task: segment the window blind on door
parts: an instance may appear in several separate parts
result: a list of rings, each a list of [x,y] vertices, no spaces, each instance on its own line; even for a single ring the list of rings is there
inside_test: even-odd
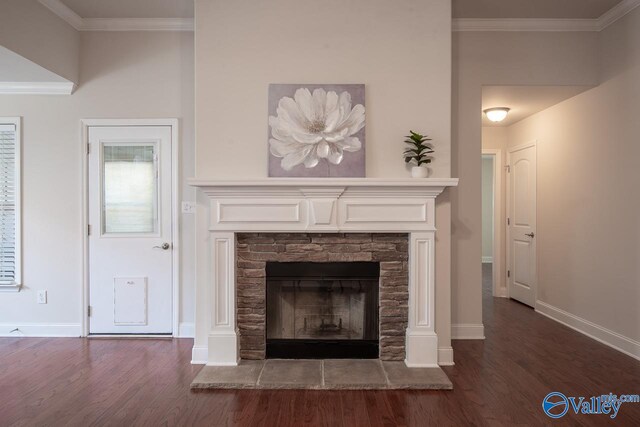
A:
[[[14,123],[3,123],[0,117],[0,285],[14,285],[19,282],[19,220],[19,176],[18,161],[19,157],[18,134],[18,126]]]

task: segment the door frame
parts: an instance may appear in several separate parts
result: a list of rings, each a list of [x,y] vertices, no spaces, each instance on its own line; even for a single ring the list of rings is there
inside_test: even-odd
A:
[[[160,126],[171,126],[171,150],[172,156],[171,165],[171,186],[172,198],[171,203],[172,219],[171,223],[172,259],[172,275],[171,279],[172,287],[172,320],[172,336],[178,336],[179,330],[180,277],[181,271],[180,265],[181,241],[179,222],[180,218],[180,157],[179,120],[175,118],[159,118],[157,119],[81,119],[80,152],[82,168],[82,185],[81,200],[82,222],[81,232],[83,237],[82,256],[83,261],[81,295],[80,301],[81,325],[82,336],[89,336],[89,314],[88,309],[90,288],[89,267],[89,238],[88,234],[89,218],[89,200],[88,137],[89,127]]]
[[[482,148],[482,156],[493,156],[493,238],[492,251],[493,255],[492,266],[492,292],[494,297],[508,297],[508,288],[507,283],[502,280],[504,269],[504,276],[506,279],[506,267],[502,265],[503,258],[502,249],[502,242],[503,230],[506,226],[506,221],[502,216],[503,197],[502,192],[503,173],[505,169],[503,166],[501,149],[486,149]]]
[[[507,169],[510,172],[507,174],[506,191],[506,218],[511,218],[511,178],[510,174],[511,162],[511,156],[514,152],[531,147],[535,147],[536,167],[536,193],[533,195],[536,202],[536,248],[536,264],[533,272],[536,285],[534,292],[535,292],[534,309],[536,308],[537,304],[538,276],[538,266],[539,260],[537,248],[538,248],[539,236],[537,224],[538,217],[537,200],[537,191],[538,185],[537,174],[538,170],[537,165],[537,140],[533,140],[528,142],[520,144],[507,148]],[[509,270],[511,265],[511,239],[510,226],[506,224],[506,220],[505,218],[506,236],[506,259],[505,272]],[[507,292],[507,297],[509,297],[509,279],[507,276],[505,285]]]

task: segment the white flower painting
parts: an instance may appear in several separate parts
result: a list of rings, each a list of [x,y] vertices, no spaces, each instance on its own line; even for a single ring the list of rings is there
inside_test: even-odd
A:
[[[365,124],[364,85],[297,85],[279,84],[270,86],[269,101],[269,125],[270,129],[269,148],[269,176],[274,177],[364,177],[364,130]]]

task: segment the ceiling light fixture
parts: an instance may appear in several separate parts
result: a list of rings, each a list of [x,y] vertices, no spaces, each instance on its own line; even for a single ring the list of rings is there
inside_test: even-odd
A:
[[[511,108],[503,107],[494,107],[496,108],[491,108],[483,110],[488,119],[493,122],[500,122],[505,119],[507,115]]]

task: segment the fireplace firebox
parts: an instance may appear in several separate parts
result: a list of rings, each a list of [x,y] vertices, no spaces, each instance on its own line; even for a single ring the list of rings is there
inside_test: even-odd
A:
[[[379,354],[379,296],[380,264],[376,262],[267,262],[266,267],[266,358],[312,359],[317,358],[377,358]]]

